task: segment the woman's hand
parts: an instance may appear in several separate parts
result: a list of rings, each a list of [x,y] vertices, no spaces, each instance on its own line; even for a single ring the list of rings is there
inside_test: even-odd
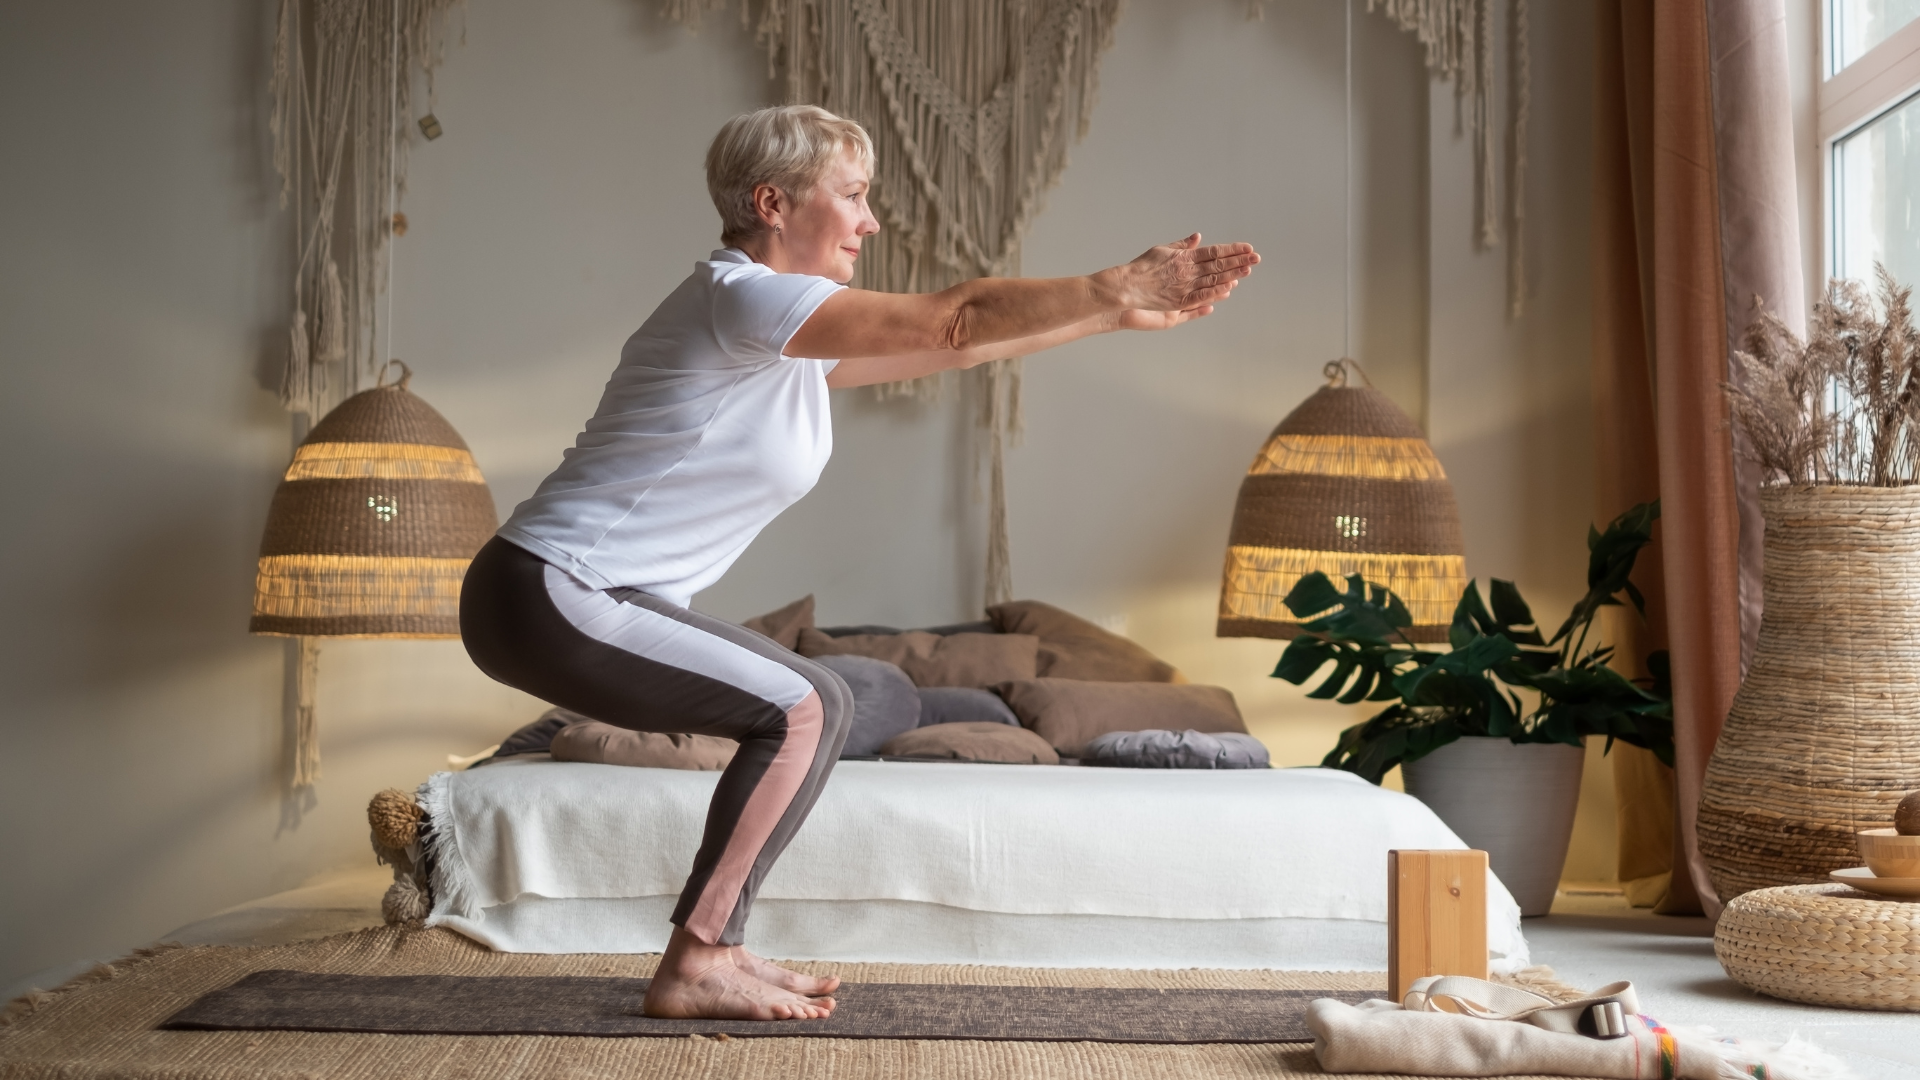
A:
[[[1150,331],[1165,330],[1212,313],[1214,309],[1210,303],[1199,307],[1177,311],[1154,311],[1134,309],[1119,313],[1113,325],[1114,329]]]
[[[1198,232],[1172,244],[1156,246],[1129,263],[1098,273],[1094,278],[1114,291],[1123,308],[1121,327],[1132,329],[1164,329],[1185,319],[1162,323],[1138,317],[1148,313],[1208,313],[1212,304],[1225,299],[1239,280],[1249,275],[1261,259],[1248,243],[1201,246]]]

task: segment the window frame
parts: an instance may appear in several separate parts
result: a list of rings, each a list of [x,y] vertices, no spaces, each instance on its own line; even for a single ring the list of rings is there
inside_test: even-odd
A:
[[[1818,221],[1823,234],[1819,239],[1824,281],[1838,273],[1839,211],[1835,179],[1838,144],[1920,93],[1920,18],[1908,23],[1839,72],[1829,72],[1835,56],[1834,15],[1836,0],[1820,0],[1820,80],[1816,94],[1816,127],[1821,163],[1821,185]]]

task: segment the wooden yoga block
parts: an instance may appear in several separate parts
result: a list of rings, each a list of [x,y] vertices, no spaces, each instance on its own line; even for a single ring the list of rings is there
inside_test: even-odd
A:
[[[1484,979],[1488,977],[1487,918],[1487,853],[1479,850],[1389,850],[1388,855],[1388,978],[1391,1000],[1400,1002],[1414,980],[1430,975],[1458,975]]]

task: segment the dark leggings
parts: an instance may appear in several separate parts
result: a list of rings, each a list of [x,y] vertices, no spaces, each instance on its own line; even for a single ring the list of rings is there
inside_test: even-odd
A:
[[[839,675],[753,632],[630,589],[596,590],[498,536],[482,548],[467,572],[461,598],[461,636],[473,661],[490,677],[551,703],[609,724],[640,731],[713,735],[738,740],[740,749],[718,780],[698,854],[671,921],[707,944],[740,945],[751,904],[765,875],[806,817],[841,751],[852,714],[852,695]]]

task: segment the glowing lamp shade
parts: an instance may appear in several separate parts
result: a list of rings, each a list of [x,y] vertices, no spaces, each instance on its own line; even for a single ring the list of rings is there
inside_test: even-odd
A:
[[[1216,636],[1292,638],[1299,623],[1282,601],[1302,576],[1319,569],[1337,580],[1354,573],[1389,588],[1404,601],[1414,620],[1407,637],[1418,642],[1445,642],[1452,612],[1467,582],[1458,508],[1443,468],[1413,420],[1371,386],[1346,386],[1346,366],[1329,364],[1330,385],[1319,389],[1281,422],[1258,452],[1239,489],[1223,576]]]
[[[492,496],[465,442],[442,416],[407,389],[410,375],[397,382],[353,395],[322,419],[301,443],[272,500],[259,554],[251,632],[277,635],[426,638],[457,637],[460,587],[469,561],[498,528]]]

